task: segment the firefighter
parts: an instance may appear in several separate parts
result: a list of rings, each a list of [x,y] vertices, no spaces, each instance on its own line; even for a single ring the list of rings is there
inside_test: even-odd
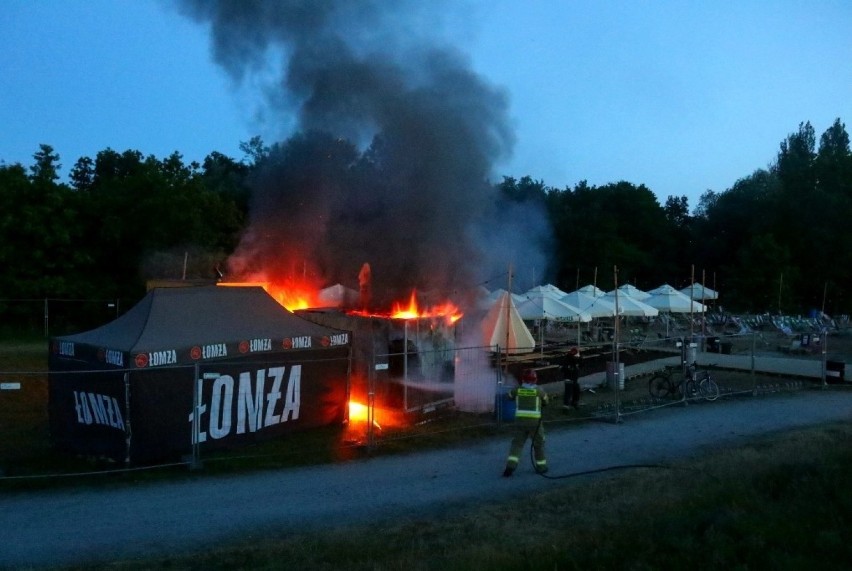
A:
[[[522,373],[520,386],[512,389],[507,395],[516,401],[515,424],[515,434],[511,442],[509,453],[503,476],[510,477],[518,465],[521,453],[528,438],[532,438],[532,443],[536,472],[542,474],[548,471],[545,453],[545,434],[541,419],[542,407],[548,403],[548,397],[546,393],[537,383],[537,373],[531,369],[525,369]]]

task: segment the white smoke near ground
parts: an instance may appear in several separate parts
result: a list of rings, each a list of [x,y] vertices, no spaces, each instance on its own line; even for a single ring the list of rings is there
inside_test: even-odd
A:
[[[505,273],[508,265],[540,264],[544,273],[547,219],[542,212],[515,211],[499,201],[493,182],[493,166],[510,155],[515,138],[509,124],[507,94],[475,73],[463,53],[434,39],[449,2],[328,1],[186,0],[179,3],[182,13],[210,28],[213,58],[241,85],[269,72],[270,63],[278,66],[263,93],[265,118],[293,128],[258,167],[253,186],[251,224],[231,262],[230,272],[246,275],[311,276],[319,285],[356,284],[359,270],[366,261],[372,268],[375,302],[383,303],[412,291],[466,292],[493,275]]]

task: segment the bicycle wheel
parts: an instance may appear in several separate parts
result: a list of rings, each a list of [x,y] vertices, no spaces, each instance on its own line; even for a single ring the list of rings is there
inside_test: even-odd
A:
[[[673,392],[674,388],[672,385],[669,375],[662,373],[658,373],[652,377],[649,382],[649,391],[652,397],[659,399],[666,398]]]
[[[715,401],[720,395],[720,390],[717,383],[708,375],[699,382],[699,392],[704,399],[708,401]]]

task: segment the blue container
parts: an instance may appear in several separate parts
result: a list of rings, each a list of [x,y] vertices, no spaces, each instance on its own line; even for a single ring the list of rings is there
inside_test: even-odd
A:
[[[495,414],[499,414],[498,418],[504,422],[511,422],[515,420],[516,410],[516,403],[514,399],[510,398],[508,394],[510,389],[504,386],[499,388],[496,398],[495,407]]]

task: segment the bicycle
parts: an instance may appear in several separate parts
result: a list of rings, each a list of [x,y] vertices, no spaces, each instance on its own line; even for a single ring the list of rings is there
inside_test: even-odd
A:
[[[654,375],[649,381],[649,392],[654,399],[675,398],[683,398],[684,390],[688,398],[702,398],[708,401],[715,401],[720,395],[720,390],[717,383],[712,378],[708,370],[698,371],[696,362],[688,366],[684,375],[678,379],[673,376],[675,368],[669,368]]]

